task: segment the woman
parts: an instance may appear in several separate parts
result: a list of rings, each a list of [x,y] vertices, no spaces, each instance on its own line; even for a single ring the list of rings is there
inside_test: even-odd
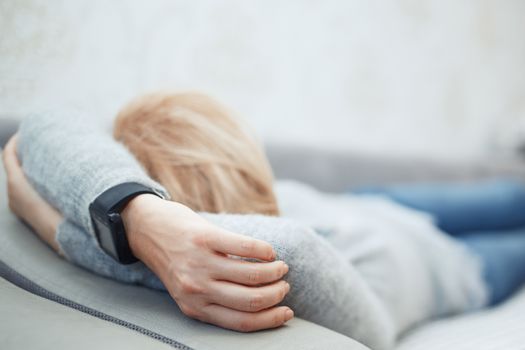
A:
[[[173,200],[200,212],[277,215],[281,211],[283,215],[313,227],[319,235],[314,235],[309,229],[280,219],[249,215],[189,215],[196,221],[206,219],[224,228],[270,242],[286,265],[272,261],[264,279],[257,278],[257,285],[236,279],[233,265],[223,265],[232,272],[213,282],[230,281],[229,287],[247,286],[266,288],[255,304],[246,308],[213,299],[219,292],[204,281],[217,265],[209,262],[217,258],[223,264],[242,262],[227,254],[202,255],[194,265],[200,266],[185,289],[172,282],[186,275],[181,269],[169,276],[154,261],[142,259],[145,265],[123,268],[103,255],[90,234],[66,222],[61,225],[62,217],[22,180],[10,190],[12,210],[27,221],[46,242],[69,259],[96,272],[127,282],[140,283],[154,288],[167,289],[187,315],[212,323],[223,325],[214,315],[220,305],[246,312],[281,312],[278,321],[271,324],[276,327],[291,318],[290,308],[277,306],[289,291],[284,303],[301,316],[348,335],[375,349],[390,347],[396,335],[428,318],[472,310],[500,300],[514,290],[523,280],[523,274],[516,274],[501,292],[494,293],[494,267],[502,264],[486,254],[486,247],[475,237],[468,240],[469,248],[445,236],[428,216],[405,207],[417,207],[417,200],[402,206],[376,196],[337,196],[320,193],[304,185],[290,182],[277,184],[277,202],[273,191],[271,171],[262,151],[247,133],[222,106],[205,96],[197,94],[153,94],[138,99],[126,107],[117,117],[114,134],[136,157],[152,178],[163,185]],[[27,122],[22,127],[21,158],[26,172],[31,177],[31,132]],[[6,151],[6,165],[13,178],[23,179],[14,159],[12,141]],[[523,250],[517,254],[506,254],[507,262],[523,261]],[[27,202],[40,209],[27,214]],[[465,202],[459,210],[471,210],[471,204]],[[439,220],[447,216],[429,209]],[[288,283],[281,280],[289,266]],[[525,224],[519,221],[505,223],[512,226]],[[402,201],[401,197],[390,194],[392,199]],[[202,296],[200,302],[194,302],[196,295]],[[39,187],[38,178],[31,181]]]

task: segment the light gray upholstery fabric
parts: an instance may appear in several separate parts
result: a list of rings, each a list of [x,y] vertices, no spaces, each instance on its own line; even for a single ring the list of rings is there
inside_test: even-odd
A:
[[[168,294],[136,286],[121,284],[111,280],[96,276],[89,272],[72,265],[61,259],[13,216],[7,209],[3,169],[0,174],[0,261],[18,274],[3,270],[4,277],[13,281],[19,280],[20,274],[48,292],[65,299],[71,304],[76,303],[119,320],[125,320],[136,328],[153,332],[168,339],[175,339],[188,347],[200,350],[211,349],[239,349],[243,348],[256,349],[344,349],[363,350],[367,348],[349,338],[315,324],[296,318],[280,329],[247,334],[239,333],[227,330],[190,319],[183,315]],[[56,327],[57,325],[43,323],[41,327]],[[76,340],[71,338],[71,348]],[[35,313],[33,317],[38,318],[39,314]]]
[[[0,115],[0,148],[2,148],[12,134],[16,131],[18,127],[19,119],[12,117],[4,116]]]
[[[384,156],[357,154],[349,152],[324,150],[295,146],[267,145],[266,150],[276,177],[282,179],[294,179],[309,183],[322,190],[329,191],[341,191],[358,186],[382,185],[397,183],[407,183],[417,181],[462,181],[499,176],[509,176],[525,179],[525,162],[521,159],[481,159],[466,161],[450,161],[419,158],[400,158]]]
[[[440,350],[444,349],[465,350],[520,350],[525,349],[525,287],[512,298],[498,307],[456,317],[432,322],[406,335],[401,341],[396,350]]]
[[[141,334],[78,311],[32,294],[12,284],[0,277],[0,347],[4,350],[32,349],[51,350],[73,348],[77,350],[109,350],[122,349],[133,350],[150,349],[154,350],[171,349],[169,345],[165,344]]]

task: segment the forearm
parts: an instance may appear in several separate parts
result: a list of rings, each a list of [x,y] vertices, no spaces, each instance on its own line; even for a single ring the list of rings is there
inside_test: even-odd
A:
[[[79,113],[65,113],[61,113],[32,115],[23,120],[19,132],[18,154],[27,177],[41,195],[67,218],[88,232],[92,232],[91,220],[88,208],[92,201],[105,190],[119,184],[127,182],[138,182],[154,189],[162,195],[167,196],[166,192],[161,186],[150,179],[133,156],[127,150],[124,146],[114,140],[110,134],[92,120]]]
[[[56,210],[48,205],[40,205],[36,203],[31,209],[32,214],[27,217],[27,223],[30,225],[40,238],[61,255],[63,254],[56,239],[56,232],[63,218],[61,214]]]

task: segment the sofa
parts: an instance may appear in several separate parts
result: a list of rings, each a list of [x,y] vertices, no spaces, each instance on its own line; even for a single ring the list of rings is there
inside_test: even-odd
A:
[[[336,349],[367,350],[365,346],[345,336],[297,317],[279,329],[248,334],[238,333],[186,318],[167,294],[137,286],[122,284],[93,274],[62,260],[42,242],[8,210],[3,167],[0,171],[0,327],[0,349],[24,349],[28,348],[49,349],[116,349],[241,349]],[[445,161],[422,159],[401,159],[278,145],[268,145],[267,150],[277,178],[292,178],[307,182],[327,191],[340,191],[356,186],[419,181],[453,180],[460,181],[499,176],[511,176],[525,179],[525,164],[513,159],[461,162],[453,163]],[[429,322],[402,336],[396,348],[400,350],[429,349],[517,349],[525,349],[525,288],[502,305],[480,312]],[[0,146],[16,129],[16,120],[8,121],[0,119]]]

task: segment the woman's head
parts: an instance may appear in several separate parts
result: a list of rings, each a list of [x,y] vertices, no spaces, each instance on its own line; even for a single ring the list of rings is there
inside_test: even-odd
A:
[[[173,200],[184,204],[197,211],[237,213],[258,213],[270,215],[278,215],[278,209],[272,187],[273,179],[270,166],[262,149],[227,109],[206,95],[197,93],[156,93],[138,97],[126,106],[117,116],[114,127],[114,137],[126,145],[144,167],[151,177],[166,187]]]

